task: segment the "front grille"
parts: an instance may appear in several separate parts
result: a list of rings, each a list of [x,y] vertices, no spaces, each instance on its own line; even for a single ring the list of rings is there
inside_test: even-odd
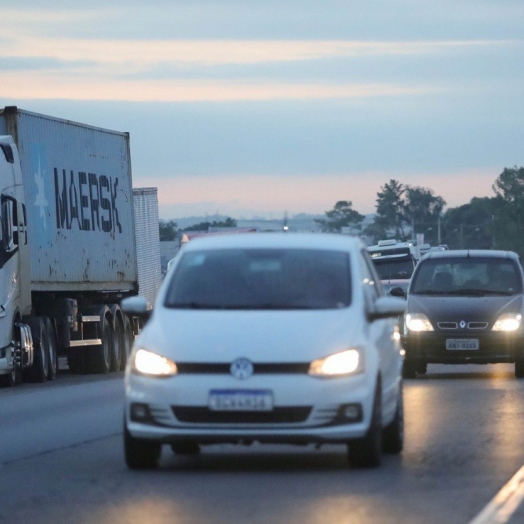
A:
[[[188,423],[235,423],[258,424],[287,423],[295,423],[304,422],[310,415],[312,408],[311,406],[291,407],[276,407],[271,411],[214,411],[210,410],[206,407],[178,406],[172,406],[173,412],[178,421]]]
[[[488,322],[472,321],[473,322],[468,322],[465,328],[460,328],[461,329],[480,330],[488,328]],[[459,329],[459,324],[458,322],[445,321],[447,322],[438,322],[437,325],[439,329],[444,330],[454,330]]]
[[[253,366],[254,370],[252,374],[308,374],[310,363],[254,363]],[[181,363],[177,362],[178,373],[183,374],[230,374],[231,363]]]
[[[486,329],[488,325],[488,323],[486,322],[469,322],[468,324],[468,328],[471,329]]]
[[[439,328],[444,330],[447,329],[457,329],[458,325],[456,322],[440,322],[436,324]]]

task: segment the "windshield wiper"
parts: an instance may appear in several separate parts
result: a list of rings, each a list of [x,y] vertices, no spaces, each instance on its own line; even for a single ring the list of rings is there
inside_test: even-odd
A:
[[[413,294],[420,295],[438,295],[449,294],[447,293],[449,292],[445,291],[430,289],[424,289],[422,290],[418,290],[413,292]]]
[[[462,289],[452,290],[448,292],[451,295],[455,295],[474,296],[483,296],[487,293],[486,290],[475,289],[471,288],[465,288],[467,289]]]

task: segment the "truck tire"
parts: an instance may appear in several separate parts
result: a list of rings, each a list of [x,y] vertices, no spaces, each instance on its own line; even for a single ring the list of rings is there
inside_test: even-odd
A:
[[[116,372],[122,370],[122,362],[124,358],[125,348],[125,338],[124,327],[122,317],[122,313],[118,305],[112,305],[110,309],[112,316],[112,325],[111,323],[112,333],[111,358],[110,371]]]
[[[46,337],[48,349],[48,359],[47,380],[54,380],[58,371],[58,362],[57,345],[55,331],[53,324],[49,317],[44,317],[44,321]]]
[[[131,353],[132,348],[134,339],[134,336],[131,323],[128,316],[124,314],[123,316],[124,334],[124,348],[122,361],[121,370],[125,370],[128,359]]]
[[[24,379],[31,382],[45,382],[47,378],[47,374],[49,365],[49,355],[48,338],[46,334],[46,330],[44,320],[42,317],[28,317],[23,321],[30,326],[33,340],[33,348],[34,352],[33,365],[23,370]]]
[[[86,352],[86,359],[87,371],[94,373],[100,373],[105,374],[109,373],[111,367],[112,339],[112,331],[109,318],[110,316],[109,309],[105,305],[100,312],[99,331],[99,336],[101,339],[101,345],[87,346],[85,350]]]
[[[380,377],[377,382],[374,398],[373,407],[373,411],[371,417],[370,426],[365,436],[361,438],[353,439],[348,443],[348,458],[351,466],[359,468],[374,468],[380,466],[382,455],[382,395]]]

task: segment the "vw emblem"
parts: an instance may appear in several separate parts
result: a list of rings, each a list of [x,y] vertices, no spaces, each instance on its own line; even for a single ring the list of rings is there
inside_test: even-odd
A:
[[[461,323],[459,324],[462,329],[464,329],[466,326],[466,322],[463,320],[459,322]]]
[[[240,379],[245,379],[249,377],[253,374],[254,370],[253,363],[249,360],[245,358],[239,358],[232,362],[230,367],[230,371],[233,377]]]

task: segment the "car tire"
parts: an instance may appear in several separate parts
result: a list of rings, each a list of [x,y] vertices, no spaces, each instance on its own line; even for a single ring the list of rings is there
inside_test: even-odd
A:
[[[29,367],[23,370],[24,379],[30,382],[45,382],[47,378],[49,357],[49,352],[47,336],[44,321],[41,317],[30,317],[25,319],[25,323],[29,325],[31,330],[33,342],[33,364]]]
[[[515,377],[518,378],[524,378],[524,356],[518,356],[515,361]]]
[[[425,375],[427,372],[427,362],[420,360],[417,365],[416,368],[416,374]]]
[[[153,441],[132,437],[128,430],[125,421],[124,424],[124,452],[126,465],[131,469],[155,469],[158,465],[159,460],[161,453],[161,443]]]
[[[175,442],[171,444],[171,448],[173,452],[178,455],[182,455],[193,456],[200,454],[200,447],[198,443],[193,441],[183,441],[181,442]]]
[[[412,359],[406,358],[404,361],[403,365],[402,376],[407,379],[416,378],[417,370],[417,363],[416,361]]]
[[[374,468],[380,466],[382,455],[382,395],[380,378],[378,379],[375,392],[373,406],[373,411],[371,417],[370,426],[365,436],[361,438],[351,440],[348,444],[348,459],[351,466],[359,468]]]
[[[382,430],[382,452],[390,454],[398,454],[402,451],[404,443],[404,420],[403,397],[403,389],[401,381],[399,388],[397,403],[394,419]]]

